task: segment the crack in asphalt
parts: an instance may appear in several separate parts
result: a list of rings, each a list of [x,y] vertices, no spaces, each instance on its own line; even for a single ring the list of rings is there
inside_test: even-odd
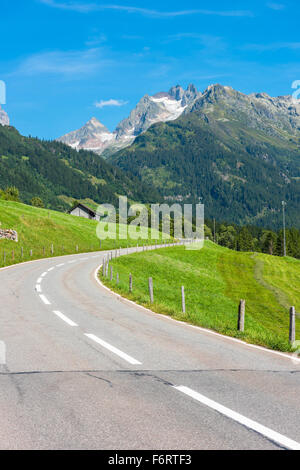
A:
[[[50,374],[66,374],[75,373],[73,374],[81,373],[85,374],[100,373],[112,373],[131,374],[137,376],[154,376],[152,372],[159,373],[203,373],[226,372],[234,372],[261,373],[288,374],[295,374],[300,373],[300,370],[268,370],[246,369],[203,369],[181,370],[176,369],[156,370],[150,370],[152,369],[144,370],[105,370],[60,370],[38,371],[32,371],[0,372],[0,376],[11,375],[27,375]]]
[[[154,374],[143,372],[132,372],[132,375],[135,377],[150,377],[156,380],[156,381],[165,385],[172,386],[174,386],[174,384],[166,380],[161,378]]]
[[[100,377],[93,375],[94,374],[88,372],[87,374],[86,372],[86,375],[104,382],[108,383],[111,388],[113,387],[113,385],[111,381],[107,379],[102,378],[104,377]]]

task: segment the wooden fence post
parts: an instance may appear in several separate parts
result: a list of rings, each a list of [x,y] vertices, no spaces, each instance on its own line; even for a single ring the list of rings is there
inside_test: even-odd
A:
[[[132,274],[130,274],[129,277],[129,292],[131,293],[133,289],[133,281]]]
[[[103,260],[102,271],[103,278],[105,275],[105,260]]]
[[[51,253],[53,256],[54,252],[54,247],[52,243],[51,248]]]
[[[186,312],[185,299],[185,289],[183,285],[181,288],[182,304],[182,311],[185,315]]]
[[[244,332],[245,324],[245,300],[241,300],[240,303],[239,307],[238,322],[238,330]]]
[[[295,315],[296,317],[295,311],[295,307],[291,307],[290,310],[290,321],[289,336],[289,340],[292,345],[295,341]]]
[[[153,283],[153,279],[150,277],[148,281],[149,283],[149,289],[150,303],[153,304],[154,300]]]
[[[114,280],[113,279],[113,268],[111,265],[110,270],[110,281]]]

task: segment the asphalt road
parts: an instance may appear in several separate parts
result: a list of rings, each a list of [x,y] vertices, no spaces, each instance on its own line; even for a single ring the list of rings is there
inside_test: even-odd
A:
[[[276,354],[201,330],[143,310],[120,300],[98,284],[95,278],[95,270],[101,264],[104,252],[37,261],[0,270],[0,340],[6,344],[6,364],[0,366],[0,449],[269,449],[300,449],[300,408],[299,404],[300,376],[300,362],[296,363],[284,355]]]

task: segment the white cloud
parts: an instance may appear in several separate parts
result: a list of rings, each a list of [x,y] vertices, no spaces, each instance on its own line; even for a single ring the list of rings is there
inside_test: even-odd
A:
[[[112,4],[108,5],[101,5],[97,3],[79,3],[70,1],[66,2],[57,2],[54,0],[38,0],[44,4],[56,8],[64,10],[77,11],[75,12],[85,13],[108,10],[123,11],[129,13],[135,13],[153,17],[162,18],[191,15],[195,14],[215,16],[232,17],[249,17],[254,16],[252,12],[248,10],[218,10],[196,9],[176,11],[161,11],[138,7],[115,5]]]
[[[76,4],[72,2],[67,3],[57,2],[53,0],[37,0],[41,3],[49,6],[55,8],[65,10],[76,11],[82,13],[87,13],[94,10],[93,9],[94,5],[92,4]]]
[[[272,51],[284,49],[295,50],[299,50],[300,48],[300,42],[276,42],[278,43],[260,44],[248,44],[242,47],[241,49],[248,50],[252,50],[261,52],[268,51]]]
[[[125,105],[129,102],[122,100],[111,99],[107,100],[102,100],[98,102],[94,103],[96,107],[101,109],[105,107],[109,107],[111,106],[116,107],[120,107]]]
[[[284,9],[285,9],[286,6],[284,4],[274,3],[268,3],[267,6],[271,9],[278,11],[280,11]]]
[[[167,38],[166,43],[175,41],[179,41],[187,39],[190,40],[195,40],[201,43],[204,47],[209,48],[214,48],[215,50],[221,48],[223,49],[225,46],[225,42],[224,42],[222,37],[204,34],[189,32],[191,33],[180,33],[180,32],[173,35],[169,35]]]
[[[84,75],[88,75],[109,64],[108,60],[103,58],[100,49],[87,49],[89,50],[73,51],[53,51],[36,54],[30,56],[21,62],[15,73],[24,75],[55,74],[66,76],[71,76],[73,80]]]
[[[94,47],[104,43],[107,41],[107,37],[103,34],[97,34],[88,38],[88,39],[85,43],[86,46],[90,47]]]

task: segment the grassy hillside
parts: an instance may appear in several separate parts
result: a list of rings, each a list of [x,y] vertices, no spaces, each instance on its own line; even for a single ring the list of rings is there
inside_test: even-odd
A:
[[[0,200],[0,220],[2,229],[15,229],[18,233],[19,239],[18,243],[11,241],[0,239],[0,267],[6,266],[12,264],[33,259],[70,254],[78,252],[87,252],[100,250],[100,242],[96,234],[97,221],[95,221],[69,215],[54,211],[36,208],[24,204]],[[119,247],[127,247],[127,245],[136,245],[137,241],[123,240],[106,240],[101,243],[101,250],[112,249],[116,246]],[[52,243],[54,248],[54,252],[52,256],[51,247]],[[112,223],[109,229],[113,230],[114,227]],[[147,243],[152,243],[150,238]],[[32,249],[32,256],[29,254]],[[22,256],[22,247],[23,249],[23,259]],[[160,234],[156,236],[159,238]]]
[[[283,259],[263,254],[239,253],[215,245],[211,242],[207,242],[201,251],[188,251],[181,247],[161,249],[154,252],[146,252],[119,258],[112,262],[115,275],[113,282],[104,279],[105,283],[121,294],[150,308],[156,312],[166,314],[180,320],[187,321],[193,324],[212,329],[227,335],[238,337],[249,342],[289,352],[289,307],[294,305],[299,313],[300,309],[300,261],[290,258]],[[245,333],[237,332],[237,312],[240,299],[246,299],[246,312]],[[153,277],[154,287],[154,305],[150,306],[148,290],[148,277]],[[181,285],[185,285],[186,303],[186,316],[181,313]],[[129,273],[133,274],[133,294],[128,294],[128,281]],[[300,320],[297,320],[297,334],[296,339],[300,339]],[[120,275],[120,284],[116,284],[116,272]]]
[[[14,127],[0,126],[0,189],[10,186],[16,186],[20,192],[21,200],[26,203],[30,202],[33,197],[39,197],[43,200],[45,207],[60,210],[64,210],[70,207],[72,198],[82,200],[88,198],[97,203],[117,203],[117,195],[127,195],[129,199],[143,202],[156,201],[156,195],[154,190],[148,188],[132,175],[128,174],[104,161],[104,159],[92,152],[84,151],[79,152],[61,143],[53,141],[42,141],[36,138],[28,138],[20,135]]]

